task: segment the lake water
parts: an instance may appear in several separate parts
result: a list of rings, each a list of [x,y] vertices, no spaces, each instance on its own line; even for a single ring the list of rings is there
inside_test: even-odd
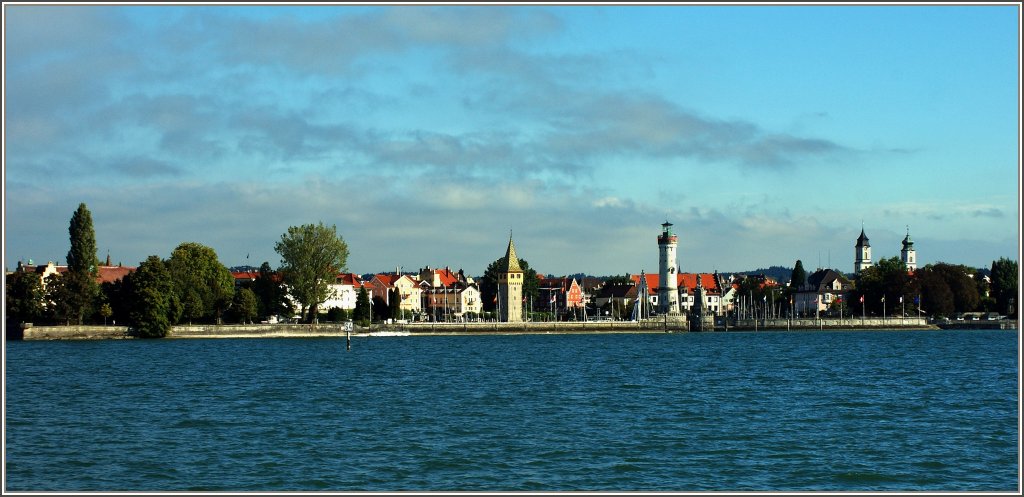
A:
[[[744,491],[1017,491],[1019,483],[1018,341],[1013,331],[917,331],[913,332],[792,332],[669,334],[384,337],[354,338],[349,352],[343,339],[257,339],[45,342],[6,343],[6,491]]]

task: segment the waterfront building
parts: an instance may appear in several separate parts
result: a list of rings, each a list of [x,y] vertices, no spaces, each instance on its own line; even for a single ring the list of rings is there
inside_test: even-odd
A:
[[[703,306],[705,312],[721,316],[727,308],[724,303],[720,279],[717,274],[695,273],[680,273],[676,275],[677,301],[681,313],[688,313],[697,306]],[[652,274],[643,274],[644,282],[647,288],[647,298],[653,308],[659,309],[660,292],[656,290],[661,276]],[[641,275],[632,274],[630,278],[635,286],[641,286]],[[730,285],[730,297],[735,292]],[[698,296],[697,288],[701,289],[702,295]]]
[[[842,296],[853,287],[850,281],[840,273],[832,269],[819,269],[807,277],[806,282],[797,289],[793,296],[793,300],[790,311],[798,315],[817,315],[828,310],[834,304],[839,305],[842,301]]]
[[[373,294],[381,297],[390,307],[393,294],[397,293],[399,300],[399,308],[405,318],[420,314],[422,309],[421,289],[418,282],[410,276],[399,274],[396,270],[396,274],[376,274],[369,283],[374,290]]]
[[[557,278],[545,278],[538,276],[538,294],[534,301],[534,309],[540,311],[546,310],[559,315],[563,313],[577,311],[583,307],[583,292],[580,283],[574,278],[563,277]]]
[[[34,273],[39,275],[44,290],[47,284],[47,278],[52,275],[63,276],[68,270],[68,266],[64,265],[57,265],[52,261],[48,261],[47,265],[34,265],[30,259],[28,264],[23,264],[20,260],[14,271],[19,272]],[[109,255],[105,265],[101,265],[97,267],[96,281],[99,284],[116,282],[122,279],[129,274],[135,271],[135,267],[124,266],[120,265],[114,266],[110,264]]]
[[[690,313],[695,309],[699,309],[702,315],[710,314],[721,315],[724,310],[722,303],[722,292],[718,280],[714,274],[698,273],[681,273],[678,278],[679,296],[680,307],[682,312]]]
[[[351,311],[355,309],[359,289],[363,287],[363,283],[359,275],[348,273],[339,273],[329,287],[327,299],[318,307],[324,311],[335,308]],[[368,290],[368,294],[372,295],[375,292]]]
[[[524,273],[518,261],[511,234],[503,263],[498,268],[498,290],[499,320],[503,322],[523,322],[523,283]]]
[[[859,275],[864,269],[872,266],[871,255],[871,249],[868,238],[866,236],[863,228],[855,246],[855,257],[854,272]]]
[[[908,271],[912,273],[917,269],[917,265],[916,252],[909,234],[909,225],[907,228],[907,236],[902,240],[901,260],[905,265]]]
[[[659,269],[658,302],[658,310],[660,314],[676,315],[680,313],[678,297],[678,286],[677,279],[678,269],[676,257],[676,252],[678,237],[671,230],[672,224],[666,221],[662,226],[664,231],[657,237],[659,249]]]

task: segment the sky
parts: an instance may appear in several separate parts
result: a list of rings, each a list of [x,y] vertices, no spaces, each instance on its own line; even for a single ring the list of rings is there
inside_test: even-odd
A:
[[[519,256],[540,273],[607,275],[658,271],[657,237],[667,220],[679,238],[678,261],[681,272],[744,271],[776,265],[853,271],[854,244],[863,227],[875,259],[897,256],[909,229],[921,265],[942,262],[986,268],[1000,256],[1018,260],[1020,239],[1020,8],[1016,5],[719,5],[576,6],[534,5],[361,6],[353,5],[4,5],[4,265],[11,270],[21,261],[66,263],[69,221],[80,202],[92,213],[99,258],[134,266],[151,254],[166,258],[180,242],[197,242],[213,248],[224,265],[281,265],[273,246],[291,225],[333,224],[350,249],[346,270],[363,273],[450,266],[475,276],[504,254],[511,234]]]

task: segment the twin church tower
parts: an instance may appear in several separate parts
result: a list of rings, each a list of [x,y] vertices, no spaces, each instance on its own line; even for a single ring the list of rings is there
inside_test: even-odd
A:
[[[862,226],[862,231],[856,242],[855,249],[855,253],[854,270],[855,274],[859,274],[865,269],[873,265],[871,257],[871,247]],[[917,267],[916,251],[911,240],[908,226],[906,237],[902,240],[901,259],[908,271],[915,271]]]

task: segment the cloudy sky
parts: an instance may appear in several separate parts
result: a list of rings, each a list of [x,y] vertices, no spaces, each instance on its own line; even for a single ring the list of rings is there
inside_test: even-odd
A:
[[[4,260],[9,269],[22,260],[66,262],[69,220],[81,201],[92,211],[100,258],[135,266],[149,255],[167,256],[181,242],[194,241],[213,247],[226,266],[281,262],[273,246],[290,225],[333,223],[350,247],[348,269],[357,273],[450,266],[478,275],[504,252],[511,231],[519,254],[542,274],[657,272],[659,225],[670,220],[680,237],[679,261],[682,271],[739,271],[774,265],[853,269],[854,244],[863,224],[876,258],[897,256],[908,225],[922,264],[941,261],[979,266],[1019,254],[1019,11],[1017,6],[392,6],[27,6],[4,4]]]

